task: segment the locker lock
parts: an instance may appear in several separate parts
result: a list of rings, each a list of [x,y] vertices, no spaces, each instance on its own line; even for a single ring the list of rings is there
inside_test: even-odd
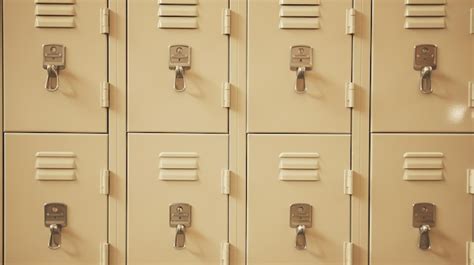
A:
[[[170,227],[176,227],[176,232],[174,244],[174,248],[181,249],[185,248],[185,239],[186,241],[185,233],[185,229],[191,226],[191,217],[192,211],[191,213],[192,206],[188,204],[184,203],[175,203],[169,206],[169,221]]]
[[[48,203],[44,205],[44,220],[45,226],[50,229],[50,235],[48,245],[49,249],[55,250],[61,248],[61,233],[63,228],[67,226],[67,205],[60,203]]]
[[[431,242],[429,234],[431,230],[435,225],[436,211],[436,205],[429,203],[418,203],[413,205],[413,227],[417,228],[419,229],[420,237],[418,247],[422,250],[427,250],[431,249]]]
[[[44,44],[43,47],[43,67],[47,72],[47,76],[45,84],[45,87],[48,91],[53,92],[58,90],[60,85],[59,78],[59,71],[65,69],[65,46],[58,44]]]
[[[305,233],[306,229],[312,227],[312,206],[308,204],[301,203],[297,203],[290,206],[290,228],[296,228],[296,238],[295,245],[296,249],[301,250],[305,250],[307,246]]]
[[[185,91],[186,87],[185,78],[185,70],[190,69],[191,67],[191,47],[184,45],[173,45],[169,47],[169,69],[175,71],[174,87],[177,92],[181,92]]]
[[[430,44],[423,44],[415,46],[415,50],[414,67],[415,70],[420,71],[420,91],[425,94],[429,94],[433,92],[431,84],[431,79],[432,71],[437,69],[437,46]]]
[[[305,76],[305,72],[312,69],[313,59],[313,55],[312,48],[309,46],[301,45],[291,46],[290,53],[290,70],[296,71],[296,78],[295,91],[298,93],[304,93],[306,90]]]

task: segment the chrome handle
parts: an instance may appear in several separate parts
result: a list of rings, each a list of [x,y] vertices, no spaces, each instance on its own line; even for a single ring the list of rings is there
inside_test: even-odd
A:
[[[61,246],[61,225],[53,224],[52,223],[49,227],[50,231],[50,236],[48,245],[49,249],[56,250],[60,248]]]
[[[297,225],[296,231],[297,235],[296,236],[296,247],[298,250],[302,250],[306,249],[306,244],[305,227],[306,229],[305,225],[299,225],[298,227]]]
[[[185,238],[186,240],[185,233],[185,226],[181,224],[178,224],[176,227],[176,232],[174,246],[177,249],[181,249],[185,248]]]
[[[425,94],[429,94],[433,92],[431,85],[431,76],[433,69],[431,66],[426,66],[424,67],[423,67],[420,73],[421,78],[420,85],[420,91]]]
[[[50,92],[54,92],[58,90],[59,88],[59,70],[57,66],[55,65],[47,65],[46,72],[47,70],[47,76],[45,84],[45,88]]]
[[[298,93],[303,93],[306,91],[305,76],[306,67],[298,67],[297,70],[296,75],[297,77],[295,87],[295,91]]]
[[[431,249],[431,244],[429,234],[431,227],[428,225],[423,225],[419,227],[420,235],[419,248],[423,250],[427,250]]]
[[[181,66],[176,66],[175,71],[175,80],[174,85],[175,89],[177,92],[181,92],[185,91],[186,87],[184,76],[184,72],[185,72],[184,68]]]

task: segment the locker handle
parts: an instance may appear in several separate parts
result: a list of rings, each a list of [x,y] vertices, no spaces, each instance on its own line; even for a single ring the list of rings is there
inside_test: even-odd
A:
[[[306,229],[305,225],[298,225],[296,229],[297,234],[296,237],[296,247],[298,250],[302,250],[306,249],[306,242],[305,229]]]
[[[419,229],[420,233],[420,237],[419,248],[422,250],[427,250],[431,249],[431,243],[429,233],[431,229],[432,228],[428,225],[421,225]]]
[[[46,72],[47,70],[47,76],[45,84],[45,88],[50,92],[54,92],[58,90],[60,85],[59,76],[59,70],[56,65],[47,65]]]
[[[306,87],[305,78],[306,67],[298,67],[297,72],[296,74],[297,78],[295,86],[295,91],[298,93],[303,93],[306,91]]]
[[[421,78],[420,85],[420,91],[425,94],[429,94],[433,92],[431,84],[431,77],[433,69],[431,66],[426,66],[424,67],[423,67],[420,73]]]
[[[184,77],[185,70],[184,69],[182,66],[176,66],[175,71],[175,78],[174,85],[175,89],[177,92],[181,92],[185,91],[186,87],[186,85]]]
[[[52,224],[49,226],[50,232],[50,236],[48,245],[49,249],[56,250],[60,248],[61,246],[61,225],[56,224]]]
[[[176,232],[174,246],[177,249],[181,249],[185,248],[185,238],[186,240],[185,233],[185,226],[182,224],[178,224],[176,227]]]
[[[43,67],[47,72],[47,77],[45,83],[45,88],[50,92],[54,92],[58,90],[60,86],[59,75],[59,70],[65,69],[66,51],[66,47],[61,44],[43,44]]]

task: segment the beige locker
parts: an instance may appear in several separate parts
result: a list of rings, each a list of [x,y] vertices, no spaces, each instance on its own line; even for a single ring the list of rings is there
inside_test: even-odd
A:
[[[375,134],[372,141],[372,172],[371,199],[372,203],[371,232],[372,237],[371,250],[371,264],[378,265],[402,264],[409,265],[466,265],[466,242],[472,241],[473,230],[472,195],[466,193],[468,169],[473,180],[474,156],[474,135],[461,134],[455,135],[440,134],[436,135],[414,134],[397,135],[393,134]],[[430,225],[429,235],[432,249],[426,250],[420,248],[421,232],[419,225],[415,225],[413,221],[415,213],[412,206],[417,203],[430,203],[435,205],[435,215],[425,220],[434,219],[434,225]]]
[[[227,132],[227,120],[228,112],[223,103],[223,98],[227,93],[225,84],[228,80],[228,36],[223,34],[223,11],[228,5],[228,1],[202,0],[162,0],[158,1],[136,0],[128,2],[128,85],[128,125],[129,131],[138,132]],[[180,48],[172,49],[176,45],[180,45]],[[183,67],[180,72],[177,66]],[[176,84],[184,84],[185,88]]]
[[[249,135],[248,142],[248,228],[247,238],[248,265],[293,264],[343,264],[343,251],[344,243],[349,241],[350,215],[350,196],[344,193],[344,173],[350,166],[350,137],[346,135],[333,136],[329,135]],[[303,213],[312,216],[312,220],[306,220],[311,227],[305,226],[306,250],[297,249],[297,228],[291,227],[290,208],[291,204],[308,204],[312,209],[312,214]]]
[[[471,0],[457,0],[453,1],[437,0],[416,1],[393,0],[389,1],[375,1],[374,5],[373,30],[373,57],[372,124],[373,131],[378,132],[470,132],[474,130],[472,119],[473,108],[472,93],[469,83],[474,81],[473,42],[470,32],[470,10],[474,5]],[[432,60],[428,60],[416,65],[431,67],[432,71],[415,70],[415,45],[429,44],[437,46],[436,65],[432,67]],[[431,87],[427,86],[424,94],[421,89],[422,74],[426,80],[431,80]],[[431,51],[420,49],[419,58],[424,58],[423,51],[431,57]],[[425,3],[420,6],[416,3]]]
[[[352,0],[326,1],[312,0],[306,1],[274,0],[248,1],[248,131],[253,132],[281,132],[285,133],[332,132],[350,132],[350,108],[346,107],[346,84],[351,82],[352,37],[346,34],[346,10],[352,7]],[[297,73],[299,73],[300,81],[305,80],[306,91],[296,91]],[[303,63],[305,71],[298,71],[301,65],[298,61]],[[310,46],[306,48],[293,46]]]
[[[107,8],[107,0],[3,0],[4,40],[4,103],[5,113],[4,122],[6,132],[107,132],[107,109],[102,106],[102,90],[107,79],[107,36],[100,33],[100,8]],[[49,75],[51,83],[46,87],[46,80]],[[57,88],[56,75],[60,80]],[[53,44],[61,46],[44,46]]]
[[[222,243],[227,242],[228,224],[228,196],[223,193],[221,187],[223,170],[227,169],[228,161],[227,135],[144,134],[129,134],[128,165],[128,264],[133,265],[156,264],[220,264]],[[175,210],[180,207],[172,208],[176,204],[185,204],[190,206],[190,213],[184,209],[183,224],[185,229],[178,229],[179,223],[172,223],[170,218],[176,214]],[[181,240],[185,236],[184,244],[174,244],[175,240]]]
[[[77,265],[96,264],[107,265],[100,262],[104,258],[101,253],[107,242],[107,195],[101,193],[100,187],[104,184],[103,171],[107,169],[107,136],[92,134],[87,135],[65,134],[6,134],[5,141],[5,248],[4,264],[29,265],[64,264]],[[45,214],[58,221],[66,217],[66,225],[60,225],[60,240],[58,240],[58,227],[52,229],[50,220]],[[66,205],[67,209],[65,213],[59,208],[52,208],[47,213],[44,208],[46,203],[61,203]],[[54,241],[49,243],[51,233],[54,235]],[[60,242],[60,249],[49,249],[57,247]]]

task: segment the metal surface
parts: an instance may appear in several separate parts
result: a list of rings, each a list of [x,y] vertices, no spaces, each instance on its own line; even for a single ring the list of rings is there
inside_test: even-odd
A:
[[[181,249],[185,248],[185,240],[186,242],[185,229],[191,226],[192,211],[191,213],[192,206],[188,204],[184,203],[175,203],[169,206],[169,223],[170,227],[176,227],[176,233],[175,237],[174,246],[177,249]]]
[[[44,205],[44,220],[45,226],[50,229],[50,236],[48,244],[48,247],[53,250],[59,249],[61,246],[61,232],[63,228],[67,226],[67,205],[60,203],[48,203]]]
[[[312,48],[309,46],[301,45],[291,46],[290,59],[290,70],[296,71],[296,78],[295,91],[298,93],[302,93],[306,91],[305,72],[312,69],[313,61],[313,55]]]
[[[432,44],[423,44],[415,46],[414,70],[420,71],[420,91],[425,94],[428,94],[433,92],[431,84],[431,75],[433,70],[436,70],[437,66],[437,46]]]
[[[184,45],[173,45],[169,47],[169,69],[174,70],[175,72],[174,87],[177,92],[181,92],[185,91],[186,87],[185,79],[184,75],[186,70],[191,68],[191,47]]]
[[[296,236],[295,247],[299,250],[303,250],[307,248],[305,230],[312,227],[312,206],[308,204],[301,203],[297,203],[290,206],[290,228],[296,228]]]
[[[59,70],[65,69],[65,46],[58,44],[44,44],[43,47],[43,68],[47,70],[47,76],[45,84],[45,87],[48,91],[53,92],[58,90],[60,85],[59,76]]]

